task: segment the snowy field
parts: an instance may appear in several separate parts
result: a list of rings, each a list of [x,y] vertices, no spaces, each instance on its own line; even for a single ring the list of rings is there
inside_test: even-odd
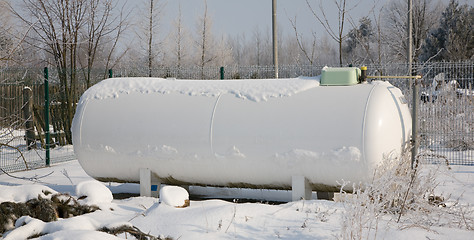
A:
[[[306,200],[277,204],[269,204],[264,201],[250,202],[236,199],[252,198],[286,202],[292,196],[288,191],[281,191],[204,188],[190,187],[191,196],[201,195],[201,199],[191,198],[190,207],[176,208],[160,202],[158,198],[144,197],[130,197],[120,200],[112,198],[112,193],[139,193],[139,186],[135,184],[101,183],[90,178],[82,169],[76,160],[45,168],[29,171],[0,175],[0,202],[24,202],[38,197],[47,198],[51,196],[48,192],[68,193],[75,198],[88,196],[77,200],[80,204],[97,205],[100,210],[83,215],[46,222],[30,217],[21,217],[14,223],[10,223],[13,230],[7,231],[0,239],[25,239],[32,236],[36,239],[136,239],[128,233],[121,233],[116,236],[99,230],[117,228],[121,226],[135,227],[143,232],[159,239],[169,238],[174,239],[451,239],[473,239],[474,217],[474,166],[461,166],[423,165],[424,176],[436,176],[434,196],[442,196],[442,201],[431,208],[421,208],[401,214],[390,212],[371,211],[372,204],[361,204],[353,194],[338,194],[336,201],[316,200]],[[221,200],[230,198],[236,201]]]

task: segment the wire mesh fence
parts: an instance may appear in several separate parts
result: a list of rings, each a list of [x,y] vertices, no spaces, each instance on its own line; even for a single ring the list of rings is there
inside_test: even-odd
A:
[[[164,78],[189,79],[204,79],[217,80],[221,78],[220,69],[222,68],[218,66],[214,67],[207,67],[203,68],[194,66],[192,67],[162,67],[149,70],[148,68],[136,68],[130,67],[113,69],[114,77],[143,77],[148,76]],[[224,79],[263,79],[274,78],[274,66],[226,66],[224,69]],[[286,78],[302,76],[312,76],[319,75],[323,66],[306,66],[284,65],[279,67],[279,78]]]
[[[20,109],[16,108],[8,118],[1,118],[0,135],[0,173],[18,171],[28,169],[32,169],[45,166],[45,157],[46,153],[44,140],[42,142],[39,138],[39,135],[43,135],[44,139],[44,132],[37,131],[33,145],[27,143],[25,123],[28,119],[24,117],[22,111],[23,105]],[[75,159],[73,151],[72,145],[62,145],[57,141],[50,145],[54,149],[51,152],[51,162],[55,163],[67,161]],[[5,101],[0,101],[1,105],[5,103]],[[53,126],[50,126],[53,133]],[[4,108],[0,108],[1,113]],[[59,132],[55,132],[56,134],[60,134]]]
[[[421,96],[419,109],[420,115],[420,131],[421,149],[420,153],[425,158],[433,162],[442,161],[447,161],[452,164],[474,165],[474,65],[462,63],[440,63],[427,66],[422,69],[424,77],[423,87],[420,94]]]
[[[453,164],[474,165],[474,61],[462,62],[423,63],[413,65],[414,73],[422,75],[419,106],[417,106],[419,114],[419,131],[420,149],[419,153],[425,161],[435,163],[443,161]],[[22,112],[24,105],[22,89],[28,85],[33,91],[33,101],[37,112],[33,116],[40,116],[44,102],[44,91],[42,69],[24,68],[0,69],[0,169],[8,172],[43,166],[45,161],[44,143],[38,141],[35,148],[29,149],[26,143],[24,123],[26,119]],[[113,68],[114,77],[144,77],[148,76],[166,78],[189,79],[221,79],[221,67],[161,67],[150,70],[146,68],[129,68]],[[274,78],[274,66],[225,66],[224,71],[224,79],[251,79]],[[53,136],[53,148],[51,152],[51,162],[53,163],[75,159],[71,145],[64,145],[57,140],[64,130],[59,130],[52,124],[50,130]],[[286,78],[321,75],[322,66],[293,66],[279,66],[279,78]],[[376,76],[381,75],[408,75],[408,68],[406,64],[368,65],[368,75]],[[52,110],[61,112],[61,108],[53,106],[59,106],[64,89],[60,87],[58,74],[52,69],[50,76],[50,87],[52,94],[51,100]],[[412,80],[400,79],[395,79],[389,81],[401,89],[412,108]],[[75,70],[76,76],[76,86],[75,90],[79,97],[86,89],[85,84],[86,74],[85,69]],[[94,84],[102,80],[108,75],[108,71],[103,69],[95,69],[91,71],[90,83]],[[51,114],[52,119],[61,118],[60,114]],[[35,126],[36,130],[42,127]],[[38,135],[43,134],[37,130]]]
[[[35,68],[11,68],[0,70],[0,173],[17,171],[45,166],[45,137],[44,130],[46,127],[44,123],[44,84],[43,69]],[[61,114],[54,114],[59,110],[60,96],[64,90],[59,87],[57,74],[55,74],[50,88],[51,96],[51,111],[50,115],[53,120],[49,126],[53,142],[50,146],[54,149],[51,152],[51,163],[56,163],[75,159],[72,145],[67,145],[61,144],[58,136],[63,135],[64,131],[60,130],[54,123],[59,121]],[[25,124],[27,120],[35,118],[33,129],[35,133],[34,138],[34,145],[27,145],[26,130]],[[24,112],[26,105],[26,101],[23,93],[25,88],[31,89],[33,106],[30,115],[26,116]],[[78,84],[78,88],[81,93],[85,90],[79,88],[84,84]]]

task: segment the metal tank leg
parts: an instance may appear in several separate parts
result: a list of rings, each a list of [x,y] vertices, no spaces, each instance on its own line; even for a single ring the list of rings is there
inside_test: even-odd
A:
[[[298,201],[303,199],[306,200],[311,200],[312,192],[309,182],[304,176],[292,176],[292,201]]]

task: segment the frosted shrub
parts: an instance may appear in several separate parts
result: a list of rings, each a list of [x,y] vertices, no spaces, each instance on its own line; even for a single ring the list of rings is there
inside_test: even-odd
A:
[[[446,207],[446,201],[443,196],[435,196],[435,189],[437,185],[436,176],[437,169],[430,169],[429,165],[417,165],[412,171],[411,166],[411,153],[407,150],[402,153],[401,157],[389,157],[376,169],[370,182],[363,185],[353,185],[354,193],[348,193],[341,190],[341,200],[344,204],[345,212],[342,217],[342,224],[341,239],[371,239],[384,238],[382,229],[388,228],[387,224],[395,222],[400,229],[415,227],[428,229],[432,226],[451,224],[455,227],[469,229],[472,224],[472,218],[469,218],[470,214],[461,208],[456,208],[454,203],[451,207]],[[438,168],[444,166],[438,164]]]
[[[375,171],[371,181],[363,185],[353,185],[354,190],[352,194],[345,192],[341,189],[342,199],[346,212],[343,216],[342,221],[342,239],[363,239],[376,238],[379,226],[379,220],[386,212],[394,216],[398,213],[402,213],[404,207],[403,203],[406,195],[406,202],[413,204],[415,193],[414,191],[407,193],[408,186],[417,184],[411,179],[417,179],[412,176],[417,173],[411,170],[410,165],[409,152],[405,150],[401,158],[387,158]]]

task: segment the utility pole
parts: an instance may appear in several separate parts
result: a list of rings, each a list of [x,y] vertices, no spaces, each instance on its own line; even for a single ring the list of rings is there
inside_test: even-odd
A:
[[[412,41],[413,24],[412,25],[413,20],[412,11],[412,7],[413,3],[412,0],[407,0],[408,2],[408,6],[407,33],[407,55],[408,71],[408,75],[412,76],[412,49],[413,43]]]
[[[413,77],[412,94],[412,137],[411,141],[412,145],[411,154],[411,164],[412,170],[415,166],[418,144],[418,138],[417,140],[418,133],[418,114],[417,110],[419,101],[418,94],[419,88],[417,79]],[[408,73],[408,77],[413,75],[412,63],[413,59],[412,55],[413,37],[412,39],[413,26],[412,21],[413,23],[413,17],[412,13],[413,7],[413,0],[407,0],[408,2],[407,37],[407,57]]]
[[[275,73],[274,77],[277,78],[278,78],[278,50],[277,31],[277,26],[276,19],[277,21],[276,9],[277,5],[276,0],[272,0],[272,21],[273,41],[273,57],[274,73]]]

